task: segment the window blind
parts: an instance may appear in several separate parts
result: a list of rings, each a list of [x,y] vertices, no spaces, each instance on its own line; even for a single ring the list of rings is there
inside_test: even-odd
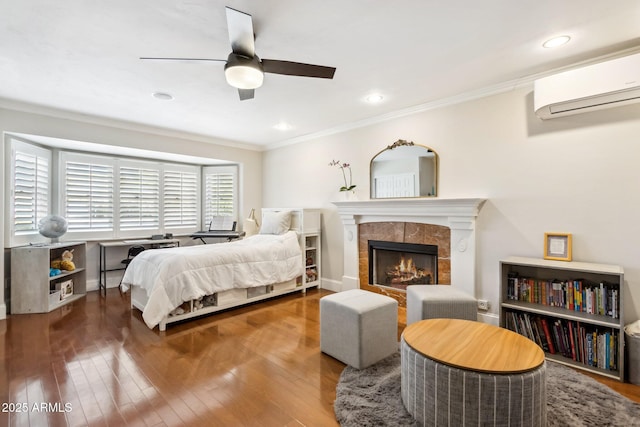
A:
[[[198,174],[195,172],[187,172],[165,169],[163,176],[163,220],[165,228],[197,227],[198,223]]]
[[[147,229],[159,229],[160,200],[160,174],[159,169],[138,168],[125,166],[120,166],[119,171],[119,212],[120,230]]]
[[[52,162],[56,150],[10,137],[11,156],[7,156],[9,216],[7,223],[13,228],[8,235],[12,246],[33,242],[40,219],[52,213],[58,213],[68,219],[69,227],[66,238],[89,239],[143,237],[153,234],[169,232],[187,234],[205,225],[215,216],[228,216],[238,219],[238,165],[202,166],[121,158],[89,153],[58,150],[56,164]]]
[[[50,213],[49,187],[50,183],[50,163],[51,153],[47,150],[42,149],[22,143],[16,141],[12,165],[13,173],[13,220],[15,233],[19,234],[37,231],[39,221]]]
[[[114,224],[114,180],[113,165],[89,162],[64,161],[64,176],[65,216],[68,222],[69,231],[106,231],[113,230]]]
[[[237,172],[236,168],[230,168],[228,167],[220,168],[211,167],[206,169],[205,176],[205,220],[209,221],[215,216],[228,216],[237,217],[236,208],[236,204]]]

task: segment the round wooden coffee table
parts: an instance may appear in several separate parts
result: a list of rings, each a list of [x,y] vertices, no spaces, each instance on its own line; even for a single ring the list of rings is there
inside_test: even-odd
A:
[[[402,367],[401,374],[402,381],[401,390],[404,405],[419,423],[434,425],[446,424],[455,425],[472,424],[489,425],[525,425],[544,426],[546,422],[546,371],[544,352],[532,341],[512,331],[479,322],[456,319],[428,319],[411,324],[404,330],[401,340]]]

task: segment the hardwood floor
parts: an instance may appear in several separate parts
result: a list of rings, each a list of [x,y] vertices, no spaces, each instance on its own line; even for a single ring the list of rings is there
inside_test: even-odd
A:
[[[171,326],[163,333],[146,328],[138,311],[129,309],[129,295],[121,296],[117,289],[109,289],[106,299],[91,291],[87,297],[48,314],[13,315],[0,322],[0,355],[3,361],[0,372],[0,426],[206,426],[337,426],[332,407],[335,396],[335,387],[344,364],[319,352],[319,299],[329,291],[310,290],[305,297],[299,293]],[[640,402],[640,387],[609,381],[611,387]],[[404,313],[400,313],[399,334],[404,327]]]
[[[301,293],[183,323],[170,325],[164,333],[148,329],[137,310],[130,310],[128,294],[122,297],[117,290],[110,289],[106,299],[100,298],[97,292],[89,292],[86,298],[48,314],[8,316],[0,345],[3,357],[0,382],[0,403],[26,404],[27,412],[0,412],[0,425],[23,426],[108,426],[136,425],[145,426],[253,426],[337,425],[332,408],[336,384],[344,364],[319,352],[319,298],[328,291],[310,290],[305,297]],[[43,403],[59,403],[61,411],[41,412],[32,411]],[[71,411],[64,413],[64,404],[70,404]]]

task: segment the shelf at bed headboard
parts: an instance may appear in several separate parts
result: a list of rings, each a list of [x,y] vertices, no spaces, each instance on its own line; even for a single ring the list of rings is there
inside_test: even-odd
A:
[[[320,209],[287,208],[263,208],[261,213],[268,212],[274,212],[291,211],[291,229],[303,233],[319,233],[321,229],[320,213]]]

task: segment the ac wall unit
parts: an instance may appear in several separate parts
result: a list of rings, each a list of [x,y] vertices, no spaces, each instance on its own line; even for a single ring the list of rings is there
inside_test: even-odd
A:
[[[640,101],[640,53],[564,72],[534,81],[534,108],[536,115],[542,119],[546,119],[576,114],[589,111],[625,105]]]

